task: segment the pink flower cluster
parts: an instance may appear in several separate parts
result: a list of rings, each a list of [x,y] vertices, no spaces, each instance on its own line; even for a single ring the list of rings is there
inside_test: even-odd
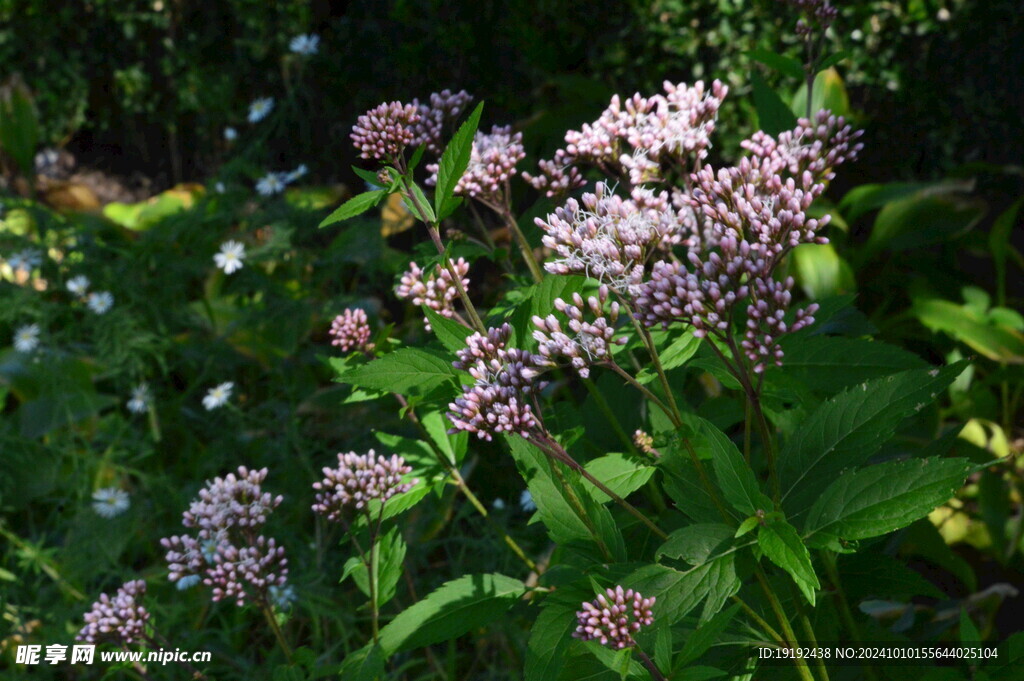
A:
[[[123,584],[112,599],[105,593],[101,594],[99,600],[93,603],[90,611],[84,614],[85,625],[76,636],[76,640],[94,644],[104,641],[109,641],[121,644],[130,644],[145,638],[145,627],[151,615],[140,601],[146,591],[146,583],[142,580],[134,580]]]
[[[529,402],[533,394],[543,388],[544,384],[535,380],[539,373],[537,358],[528,352],[507,346],[512,331],[508,323],[499,328],[490,328],[486,335],[475,333],[466,339],[467,348],[458,351],[454,367],[469,373],[476,381],[473,385],[463,385],[463,394],[449,405],[448,417],[455,426],[454,430],[464,430],[475,434],[482,439],[491,440],[493,434],[504,432],[517,433],[526,438],[541,425]]]
[[[180,535],[162,539],[161,543],[167,550],[166,559],[170,567],[169,579],[176,581],[196,575],[201,576],[203,583],[212,588],[214,602],[226,598],[234,598],[239,606],[250,600],[266,601],[268,589],[272,586],[283,587],[287,581],[287,561],[283,547],[259,533],[270,514],[284,499],[263,491],[261,486],[268,469],[250,470],[243,466],[236,473],[209,481],[183,515],[183,526],[196,530],[195,535]]]
[[[586,641],[596,639],[601,645],[616,649],[622,649],[635,646],[636,642],[633,637],[642,627],[651,625],[653,621],[652,607],[656,601],[654,597],[646,598],[632,589],[623,589],[621,585],[614,588],[609,588],[592,602],[584,602],[581,610],[577,612],[578,625],[572,637]]]
[[[615,328],[619,313],[619,303],[612,302],[606,314],[605,308],[609,293],[608,287],[603,285],[598,288],[598,296],[589,296],[585,303],[580,294],[574,293],[571,305],[560,298],[554,301],[555,308],[569,318],[568,328],[572,335],[564,332],[558,319],[553,314],[543,318],[535,315],[532,320],[537,330],[532,335],[539,342],[537,364],[555,365],[554,360],[560,358],[567,359],[580,376],[585,378],[589,376],[589,367],[593,364],[611,360],[611,345],[626,343],[626,337],[614,338]],[[591,322],[584,319],[587,308],[595,319]]]
[[[351,452],[338,454],[338,468],[323,467],[325,479],[312,485],[317,492],[312,509],[332,521],[340,522],[346,509],[350,507],[358,511],[365,509],[370,501],[375,499],[383,503],[396,495],[406,492],[419,481],[414,479],[406,483],[402,482],[403,477],[412,471],[401,456],[395,455],[388,457],[376,454],[374,450],[362,455]]]
[[[371,331],[366,313],[362,308],[347,308],[332,321],[330,333],[333,339],[331,344],[337,346],[344,352],[368,349],[367,345],[371,336]]]
[[[635,188],[628,200],[613,194],[606,184],[600,182],[593,193],[585,193],[580,201],[573,198],[544,219],[538,218],[534,221],[544,232],[543,243],[559,257],[545,264],[545,269],[554,274],[582,274],[596,279],[627,296],[642,283],[646,261],[657,252],[666,252],[681,241],[688,227],[692,231],[694,222],[693,212],[688,205],[679,211],[671,204],[667,193]]]
[[[728,87],[716,80],[708,90],[701,80],[693,85],[664,83],[664,93],[644,98],[638,93],[623,101],[617,94],[595,122],[582,125],[580,130],[569,130],[565,136],[566,147],[558,150],[551,161],[541,162],[539,175],[523,174],[524,178],[535,188],[553,196],[582,185],[582,177],[574,166],[589,164],[621,179],[629,178],[633,184],[663,181],[672,167],[692,168],[706,156],[719,108],[728,91]]]
[[[395,292],[398,299],[409,299],[415,305],[428,307],[447,319],[456,316],[453,304],[458,295],[458,291],[450,271],[441,265],[437,265],[432,273],[427,273],[412,261],[409,268],[402,276]],[[451,265],[460,278],[464,289],[468,288],[470,282],[468,278],[469,264],[462,257],[455,261],[451,261]],[[425,320],[429,331],[430,323]]]
[[[511,126],[493,126],[491,133],[477,132],[473,143],[470,160],[466,170],[455,186],[454,192],[458,195],[486,199],[502,193],[508,181],[515,173],[515,167],[525,156],[522,140],[522,133],[512,133]],[[437,164],[429,164],[426,169],[433,174],[426,182],[432,185],[436,183]]]
[[[399,157],[405,148],[413,142],[416,137],[416,127],[421,120],[416,106],[395,101],[390,103],[383,103],[359,116],[350,136],[354,145],[360,152],[361,158],[390,162]]]
[[[686,241],[692,272],[678,262],[658,262],[652,267],[651,278],[636,290],[637,317],[649,326],[680,320],[693,326],[697,337],[725,334],[734,320],[734,307],[746,301],[746,326],[742,348],[760,374],[769,360],[780,365],[783,355],[778,338],[812,323],[816,304],[798,312],[792,325],[783,321],[791,301],[792,277],[780,282],[773,278],[774,270],[788,252],[802,243],[826,243],[820,231],[828,222],[827,216],[819,220],[808,217],[807,211],[834,176],[834,166],[855,158],[861,147],[856,141],[858,135],[840,118],[823,111],[812,121],[801,119],[796,130],[780,134],[777,139],[760,132],[742,145],[753,153],[734,167],[715,170],[708,165],[690,176],[694,186],[688,199],[698,217],[699,226]]]
[[[473,101],[473,97],[464,90],[454,93],[446,89],[438,93],[432,93],[427,103],[422,103],[417,99],[413,99],[412,106],[416,108],[420,120],[412,127],[414,135],[412,142],[413,146],[426,145],[427,150],[436,156],[440,156],[442,152],[442,142],[446,127],[454,124]]]

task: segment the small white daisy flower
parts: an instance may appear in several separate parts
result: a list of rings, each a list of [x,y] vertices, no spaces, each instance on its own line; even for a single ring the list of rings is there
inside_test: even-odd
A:
[[[200,583],[201,577],[197,573],[183,576],[177,580],[176,587],[179,591],[183,591],[193,587]]]
[[[290,42],[290,50],[294,53],[305,56],[311,56],[317,54],[320,41],[320,36],[313,34],[295,36]]]
[[[138,414],[145,413],[149,408],[151,397],[148,386],[145,382],[132,389],[131,396],[127,403],[127,407],[130,412]]]
[[[274,108],[274,100],[271,96],[266,98],[260,98],[255,100],[250,104],[248,116],[249,123],[258,123],[267,117]]]
[[[87,299],[87,307],[96,314],[102,315],[109,311],[113,305],[114,301],[113,295],[109,292],[105,291],[89,293]]]
[[[231,142],[236,140],[238,136],[237,130],[233,127],[228,126],[224,130],[224,137],[226,141]]]
[[[13,340],[14,347],[18,352],[25,353],[31,352],[37,348],[39,343],[40,328],[38,324],[30,324],[19,327],[15,332]]]
[[[130,507],[130,499],[128,494],[120,489],[111,487],[100,489],[95,491],[92,497],[92,505],[95,512],[102,517],[107,518],[112,518],[122,514]]]
[[[84,296],[89,288],[91,281],[84,275],[77,275],[67,281],[66,286],[68,291],[77,296]]]
[[[495,498],[491,506],[497,511],[501,511],[505,509],[506,505],[502,498]]]
[[[7,259],[8,263],[13,270],[24,270],[31,271],[40,265],[42,261],[42,252],[35,249],[26,249],[13,254]]]
[[[256,189],[259,194],[263,196],[271,196],[283,192],[289,180],[288,174],[282,173],[270,172],[258,181],[256,185]]]
[[[246,257],[244,244],[233,240],[229,240],[221,245],[220,251],[214,255],[215,265],[229,275],[243,267],[243,261]]]
[[[537,509],[536,505],[529,490],[525,490],[520,494],[519,505],[524,512],[531,512]]]
[[[233,388],[233,382],[225,382],[209,390],[207,394],[203,399],[203,406],[209,411],[220,407],[227,403],[230,398]]]

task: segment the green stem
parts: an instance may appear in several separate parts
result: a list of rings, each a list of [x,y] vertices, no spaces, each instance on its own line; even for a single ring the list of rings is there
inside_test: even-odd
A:
[[[533,278],[534,282],[539,283],[543,278],[543,272],[529,243],[512,213],[509,203],[509,188],[507,181],[500,209],[493,206],[500,214],[519,246],[524,260]]]
[[[800,645],[786,615],[776,595],[772,589],[760,565],[755,565],[755,573],[760,584],[780,625],[786,643],[794,652],[794,663],[802,681],[815,681],[805,660],[795,654]]]
[[[797,610],[798,618],[806,636],[812,647],[816,649],[818,645],[817,637],[814,631],[813,625],[808,616],[795,582],[788,580],[795,606]],[[818,671],[818,675],[822,681],[830,681],[827,669],[823,658],[819,656],[814,656],[815,664]]]
[[[786,644],[781,635],[748,604],[736,595],[735,595],[730,598],[741,607],[744,611],[762,630],[766,634],[775,642],[783,648]]]
[[[282,632],[274,616],[271,608],[265,597],[261,597],[260,607],[271,629],[289,664],[293,662],[292,652],[290,647],[285,640]]]
[[[601,552],[606,561],[612,561],[612,555],[607,545],[597,531],[592,521],[575,492],[571,487],[561,470],[558,466],[552,466],[552,469],[559,480],[562,486],[570,505],[572,506],[577,515],[587,528]]]
[[[859,628],[853,616],[848,600],[842,587],[835,560],[835,556],[831,551],[823,550],[821,553],[822,561],[829,579],[835,591],[839,604],[840,615],[855,643],[859,644],[863,641]],[[872,681],[877,681],[878,677],[873,665],[868,661],[865,666],[866,675]]]
[[[644,667],[648,670],[651,676],[654,681],[667,681],[666,677],[661,672],[650,658],[639,646],[635,646],[634,650]]]

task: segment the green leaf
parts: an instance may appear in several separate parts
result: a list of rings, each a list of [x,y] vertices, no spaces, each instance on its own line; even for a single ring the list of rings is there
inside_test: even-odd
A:
[[[703,625],[699,627],[691,634],[673,665],[674,668],[688,666],[702,655],[715,643],[731,621],[739,609],[740,605],[735,605],[720,612]]]
[[[4,86],[0,91],[0,146],[18,166],[23,175],[30,179],[35,177],[34,159],[39,139],[39,126],[34,104],[28,90],[19,82]]]
[[[723,433],[708,421],[701,419],[697,437],[710,446],[715,476],[726,500],[745,517],[753,515],[759,510],[768,510],[773,508],[772,501],[761,492],[753,472],[733,442]]]
[[[796,117],[785,103],[757,71],[751,71],[751,78],[754,100],[760,128],[769,135],[776,136],[783,131],[795,129],[797,121]]]
[[[668,538],[658,549],[655,554],[655,558],[665,557],[682,560],[694,566],[704,564],[713,556],[723,552],[731,545],[734,537],[734,531],[730,526],[720,523],[697,523],[673,531]]]
[[[483,107],[482,101],[460,127],[451,140],[442,155],[438,169],[435,196],[435,207],[437,214],[451,214],[446,209],[447,204],[452,200],[455,186],[467,168],[471,155],[474,138],[478,127]]]
[[[920,193],[939,193],[957,190],[967,191],[971,188],[970,184],[945,183],[903,183],[869,184],[858,186],[848,192],[839,203],[840,210],[851,223],[861,216],[872,211],[880,208],[891,202],[913,196]]]
[[[779,456],[783,505],[791,520],[805,511],[828,483],[845,469],[862,464],[893,436],[896,428],[901,422],[935,400],[964,369],[965,362],[938,369],[913,370],[874,380],[852,387],[825,402],[815,410],[788,441]]]
[[[862,252],[861,261],[867,260],[880,250],[900,251],[920,248],[939,243],[945,243],[971,230],[982,218],[986,211],[984,202],[950,192],[945,194],[923,193],[886,204],[878,214],[867,242]]]
[[[457,638],[502,616],[528,589],[522,581],[499,574],[492,573],[468,575],[446,583],[398,615],[380,631],[379,645],[388,656],[400,651],[413,649]]]
[[[831,536],[849,541],[882,535],[903,527],[922,517],[949,499],[965,479],[971,467],[967,459],[936,459],[932,458],[888,462],[845,473],[825,489],[811,509],[804,526],[804,532],[812,541],[812,545],[820,546]]]
[[[847,59],[851,56],[847,51],[841,50],[830,55],[817,64],[819,72],[828,69],[842,61]]]
[[[620,497],[624,498],[644,485],[655,471],[654,467],[643,465],[619,453],[612,453],[589,462],[584,466],[588,472],[603,483]],[[601,503],[606,503],[612,499],[591,483],[584,479],[583,484],[587,487],[594,499]]]
[[[377,549],[378,553],[377,584],[379,605],[383,605],[393,598],[399,581],[404,569],[404,560],[406,553],[406,545],[397,527],[392,527],[386,534],[378,539]],[[339,582],[351,577],[359,589],[368,597],[370,596],[368,573],[365,561],[369,561],[369,554],[365,554],[361,557],[353,556],[346,561]]]
[[[339,674],[340,681],[376,681],[384,676],[386,659],[379,646],[372,643],[347,655],[342,662]]]
[[[424,313],[434,334],[446,349],[454,353],[466,347],[465,339],[474,332],[458,321],[443,316],[426,306],[422,306]]]
[[[766,50],[757,49],[746,52],[747,56],[781,73],[799,81],[805,78],[805,72],[801,63],[793,58],[789,57]]]
[[[967,345],[984,356],[1004,364],[1024,364],[1024,335],[1010,328],[990,324],[986,318],[967,307],[943,300],[919,297],[914,299],[911,312],[924,325],[932,330],[946,333]]]
[[[836,295],[856,292],[856,284],[852,268],[837,252],[831,243],[824,244],[801,244],[793,250],[793,262],[796,272],[796,279],[807,296],[813,300]]]
[[[812,116],[822,109],[826,109],[838,116],[850,116],[849,99],[842,78],[835,69],[830,68],[819,71],[815,78],[811,106],[811,112]],[[799,118],[807,115],[807,88],[805,80],[799,88],[792,101],[792,110]]]
[[[994,221],[989,237],[989,245],[996,271],[998,299],[1000,305],[1005,305],[1006,273],[1006,261],[1008,257],[1014,250],[1010,242],[1010,237],[1021,207],[1024,203],[1024,197],[1015,202]],[[1018,252],[1018,262],[1021,260]]]
[[[426,392],[457,376],[448,356],[428,350],[411,348],[403,348],[363,365],[357,366],[338,376],[338,381],[367,389],[406,394],[413,389]]]
[[[794,527],[784,521],[777,521],[760,526],[758,534],[758,543],[767,558],[790,574],[802,593],[811,605],[815,605],[816,590],[821,587],[812,565],[809,552]]]
[[[735,570],[735,553],[728,553],[717,557],[699,566],[683,571],[657,564],[647,565],[637,570],[623,580],[624,586],[635,589],[646,597],[655,597],[654,613],[655,621],[667,623],[671,627],[701,603],[706,602],[701,617],[701,621],[707,621],[721,610],[727,600],[739,591],[741,584]]]
[[[410,182],[414,199],[407,196],[403,196],[403,200],[404,204],[411,214],[423,222],[430,224],[435,223],[437,219],[433,210],[430,204],[419,185],[414,182]],[[422,207],[423,215],[419,212]]]
[[[755,516],[751,516],[742,522],[734,534],[734,538],[738,538],[747,534],[760,524],[761,518]]]
[[[353,165],[351,168],[357,175],[367,183],[378,188],[383,188],[381,181],[377,174],[377,173],[357,167]]]
[[[666,347],[659,350],[659,358],[665,371],[677,368],[687,363],[696,353],[700,346],[701,340],[688,332],[672,334],[672,342]],[[657,372],[653,368],[644,367],[636,374],[637,381],[642,384],[647,384],[658,378]]]
[[[878,341],[821,335],[795,335],[782,341],[785,354],[785,371],[816,392],[831,394],[865,380],[877,378],[902,371],[927,367],[925,362],[913,354],[898,347]]]
[[[719,522],[722,520],[714,502],[700,481],[700,476],[695,466],[684,452],[682,443],[676,442],[665,450],[657,465],[663,473],[665,491],[675,504],[678,510],[697,523]]]
[[[531,627],[527,647],[523,677],[523,681],[547,681],[557,678],[565,666],[566,658],[571,637],[577,623],[575,613],[578,608],[562,603],[545,604],[545,606]]]
[[[387,194],[386,190],[381,189],[365,192],[355,196],[344,203],[327,217],[319,224],[319,228],[321,228],[355,217],[376,206]]]

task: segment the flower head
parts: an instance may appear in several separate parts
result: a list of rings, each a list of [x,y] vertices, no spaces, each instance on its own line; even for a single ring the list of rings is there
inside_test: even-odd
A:
[[[95,491],[92,496],[92,505],[95,512],[102,517],[107,518],[112,518],[122,514],[130,507],[130,497],[125,491],[112,487],[99,489]]]
[[[78,275],[68,280],[66,284],[67,290],[74,295],[81,297],[85,295],[91,283],[89,279],[84,275]]]
[[[19,270],[30,271],[39,266],[42,262],[42,252],[36,249],[25,249],[11,255],[7,261],[12,270],[19,271]]]
[[[459,294],[451,273],[448,269],[440,264],[429,274],[418,266],[415,262],[411,262],[408,270],[402,276],[395,292],[399,299],[410,299],[413,304],[419,306],[425,305],[446,318],[451,318],[455,315],[454,302]],[[470,282],[468,278],[469,264],[462,257],[455,261],[450,261],[452,268],[460,278],[464,289],[468,289]],[[429,322],[425,319],[429,331]]]
[[[340,521],[346,508],[362,511],[372,499],[383,503],[398,494],[406,492],[419,481],[402,482],[403,477],[411,472],[411,467],[407,465],[402,457],[395,455],[388,457],[376,454],[373,450],[361,455],[352,452],[338,454],[338,468],[323,467],[325,478],[312,486],[317,491],[313,510],[333,521]]]
[[[526,156],[522,143],[522,133],[511,133],[511,126],[493,126],[491,133],[477,132],[473,144],[470,159],[466,170],[456,184],[454,191],[457,195],[486,198],[499,194],[503,191],[506,183],[515,173],[515,165]],[[436,183],[437,164],[427,165],[427,170],[435,174],[428,180],[428,184]]]
[[[416,147],[425,145],[427,149],[436,156],[440,155],[445,127],[454,123],[470,105],[474,97],[464,90],[454,93],[450,90],[446,89],[440,92],[431,94],[427,102],[421,103],[418,99],[414,99],[412,104],[416,109],[419,119],[412,127],[414,136],[411,145]]]
[[[261,121],[267,117],[273,109],[275,102],[271,96],[264,98],[259,98],[250,103],[248,115],[248,121],[251,123],[256,123]]]
[[[233,240],[229,240],[221,245],[220,251],[214,255],[215,264],[227,274],[232,274],[243,267],[243,261],[246,256],[244,244]]]
[[[113,295],[110,292],[104,291],[89,293],[87,297],[87,305],[91,311],[98,315],[102,315],[109,311],[113,305],[114,301]]]
[[[577,612],[578,625],[572,637],[586,641],[595,640],[604,646],[614,649],[622,649],[635,646],[636,642],[633,637],[642,627],[651,625],[653,621],[652,607],[656,598],[644,598],[638,593],[631,589],[624,590],[621,585],[614,588],[609,588],[592,602],[583,602],[581,610]]]
[[[532,320],[536,329],[532,336],[538,341],[539,363],[554,365],[554,360],[561,358],[567,359],[580,376],[585,378],[589,376],[589,368],[592,364],[611,360],[611,345],[626,343],[625,337],[614,339],[615,327],[619,313],[619,304],[613,301],[606,313],[605,308],[609,293],[608,286],[602,285],[598,290],[598,295],[589,297],[585,302],[580,294],[574,293],[570,304],[560,298],[554,301],[555,309],[569,317],[567,327],[571,335],[563,330],[560,321],[552,314],[544,318],[535,315]],[[585,314],[588,309],[595,321],[585,321]]]
[[[126,583],[118,589],[115,596],[111,598],[106,594],[101,594],[99,600],[93,603],[90,611],[84,615],[85,626],[78,633],[76,640],[94,644],[104,641],[114,642],[118,644],[129,644],[144,639],[146,624],[151,616],[140,600],[145,595],[146,587],[144,580],[135,580]]]
[[[38,324],[31,324],[21,326],[15,331],[13,339],[13,344],[16,351],[23,353],[27,353],[31,352],[37,348],[39,343],[40,328]]]
[[[138,414],[145,413],[149,408],[152,399],[149,387],[145,382],[132,389],[130,398],[127,403],[127,407],[130,412]]]
[[[274,172],[268,172],[265,176],[259,179],[256,184],[256,190],[262,196],[272,196],[280,193],[284,191],[289,181],[288,173]]]
[[[289,47],[292,52],[303,56],[311,56],[317,54],[319,49],[320,37],[314,34],[298,35],[290,40]]]
[[[205,409],[209,411],[220,407],[227,403],[231,396],[233,388],[233,382],[225,382],[214,387],[208,390],[202,401]]]
[[[332,344],[339,347],[344,352],[365,349],[372,334],[365,311],[359,308],[348,308],[333,320],[329,334],[333,337]]]
[[[351,138],[355,147],[359,150],[362,158],[389,161],[400,156],[405,147],[412,143],[415,137],[414,126],[421,120],[416,106],[395,101],[390,103],[383,103],[364,114],[359,116],[351,134]]]

